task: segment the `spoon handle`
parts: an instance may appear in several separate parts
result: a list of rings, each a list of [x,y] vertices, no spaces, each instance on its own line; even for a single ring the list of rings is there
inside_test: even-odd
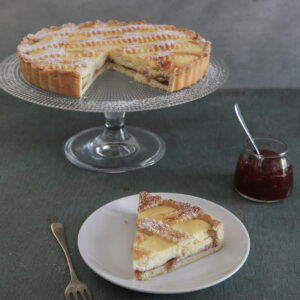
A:
[[[235,104],[234,106],[235,112],[242,126],[250,140],[253,146],[256,151],[257,154],[260,155],[259,149],[257,147],[249,130],[246,124],[239,108],[238,104]]]

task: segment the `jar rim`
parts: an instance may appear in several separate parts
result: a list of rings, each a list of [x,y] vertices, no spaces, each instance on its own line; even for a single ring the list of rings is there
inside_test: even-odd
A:
[[[282,146],[284,150],[280,152],[281,153],[267,155],[263,154],[258,154],[253,152],[253,146],[250,140],[251,139],[247,139],[244,145],[244,150],[251,155],[252,155],[258,158],[275,158],[284,157],[288,152],[288,147],[286,143],[281,140],[270,137],[253,137],[254,142],[257,141],[269,141],[274,142],[281,145]]]

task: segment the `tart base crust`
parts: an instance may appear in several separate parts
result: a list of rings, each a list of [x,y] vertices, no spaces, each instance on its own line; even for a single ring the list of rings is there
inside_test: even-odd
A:
[[[28,61],[19,54],[18,54],[20,69],[25,79],[31,83],[45,90],[64,95],[80,98],[87,88],[81,90],[81,79],[80,74],[74,71],[56,70],[46,70],[34,65],[34,63]],[[190,64],[183,67],[175,69],[172,73],[169,73],[169,81],[168,85],[160,83],[154,79],[148,78],[137,72],[127,69],[120,65],[107,62],[103,67],[103,71],[106,69],[112,69],[122,73],[138,81],[149,85],[158,88],[171,92],[185,88],[195,83],[205,76],[209,65],[210,54],[206,56],[198,58]],[[102,72],[101,72],[93,79],[95,80]],[[91,85],[93,81],[92,81],[87,85]]]
[[[80,74],[73,72],[62,70],[45,70],[39,67],[34,65],[34,63],[29,62],[20,55],[18,55],[20,70],[26,80],[40,88],[45,90],[64,95],[69,96],[80,98],[81,96],[81,81]]]

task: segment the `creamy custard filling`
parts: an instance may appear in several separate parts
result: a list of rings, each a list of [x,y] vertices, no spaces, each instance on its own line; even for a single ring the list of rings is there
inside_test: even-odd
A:
[[[104,71],[105,67],[105,65],[102,65],[94,70],[93,74],[89,74],[82,78],[82,85],[81,89],[82,91],[86,90],[89,85],[91,85],[94,80]]]
[[[162,241],[163,239],[154,239],[149,242],[141,243],[140,247],[145,247],[146,249],[153,248],[158,249],[146,256],[143,256],[133,262],[133,269],[141,271],[146,271],[160,266],[164,264],[169,260],[173,258],[181,258],[183,259],[201,251],[203,251],[208,247],[213,244],[213,240],[210,236],[203,241],[191,240],[183,242],[178,245],[174,244],[173,245],[166,241]]]
[[[162,265],[172,258],[184,258],[204,250],[205,249],[214,243],[214,238],[210,236],[209,231],[211,229],[211,225],[200,219],[193,219],[183,222],[178,222],[169,226],[176,230],[192,234],[193,238],[191,239],[184,240],[178,243],[174,243],[166,240],[156,235],[144,236],[144,239],[139,244],[139,246],[149,251],[149,255],[144,256],[134,259],[133,266],[135,270],[146,271]],[[148,210],[140,214],[139,218],[146,218],[150,217],[158,220],[163,218],[175,209],[167,206],[160,206],[159,208],[155,207]]]
[[[107,54],[103,53],[104,54],[101,54],[97,57],[90,61],[90,62],[87,67],[82,67],[78,69],[78,73],[79,71],[81,75],[81,94],[83,94],[89,87],[94,81],[105,69],[107,58]]]
[[[176,262],[179,262],[189,258],[201,252],[204,252],[212,248],[214,248],[218,246],[216,242],[211,242],[211,243],[205,246],[204,248],[197,252],[193,254],[183,257],[178,256],[174,257],[171,258],[164,263],[158,266],[145,270],[134,269],[134,274],[136,278],[139,278],[142,274],[162,267],[166,267],[168,269],[166,270],[171,270],[173,266]]]
[[[136,73],[138,73],[145,77],[148,82],[152,80],[154,80],[160,83],[161,84],[168,86],[169,84],[169,78],[166,77],[161,75],[157,76],[151,76],[148,71],[138,71],[135,69],[131,67],[120,64],[115,63],[112,59],[108,59],[107,63],[106,63],[97,68],[98,67],[95,68],[93,72],[88,73],[87,75],[83,76],[82,81],[81,90],[84,91],[88,88],[91,84],[102,72],[106,68],[107,64],[108,63],[113,64],[117,66],[121,66],[121,67]]]
[[[110,59],[109,60],[110,63],[121,67],[136,73],[138,73],[143,76],[145,77],[148,82],[152,80],[154,80],[160,83],[161,84],[168,86],[169,84],[169,77],[168,77],[161,75],[157,76],[153,76],[147,71],[139,71],[131,67],[121,64],[116,63],[114,60]]]

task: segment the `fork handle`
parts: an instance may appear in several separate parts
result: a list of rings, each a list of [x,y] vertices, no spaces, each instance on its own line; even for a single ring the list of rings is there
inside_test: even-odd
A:
[[[64,229],[63,224],[59,223],[52,223],[51,226],[51,230],[56,239],[60,245],[65,255],[69,268],[70,272],[71,280],[78,280],[73,266],[71,260],[68,250],[64,233]]]

